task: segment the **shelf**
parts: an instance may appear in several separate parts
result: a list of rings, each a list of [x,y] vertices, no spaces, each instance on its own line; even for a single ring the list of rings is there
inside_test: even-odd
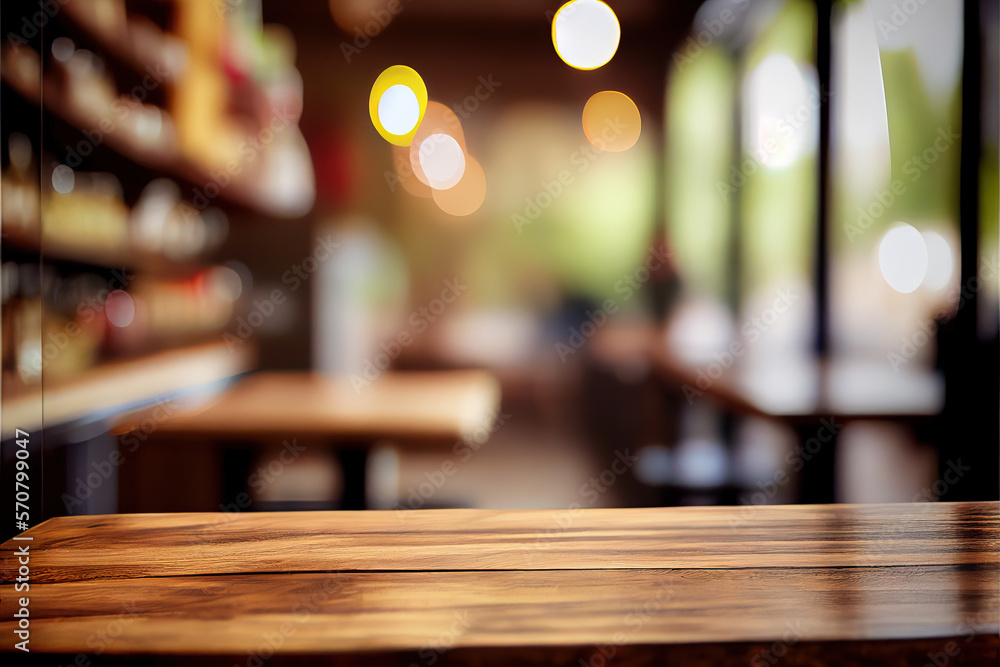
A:
[[[16,248],[28,252],[41,254],[44,261],[54,260],[110,269],[135,268],[145,274],[165,276],[185,276],[208,267],[196,262],[175,262],[160,254],[143,251],[132,248],[118,249],[99,246],[89,246],[53,238],[44,238],[39,242],[37,231],[29,232],[19,228],[11,227],[3,232],[3,246]]]
[[[226,174],[230,182],[223,185],[206,169],[183,156],[172,143],[155,146],[141,141],[120,124],[111,131],[102,133],[103,139],[101,143],[136,165],[173,177],[195,186],[191,193],[198,192],[210,203],[215,197],[207,197],[208,191],[219,191],[216,196],[227,201],[274,217],[289,218],[299,217],[311,210],[315,197],[315,186],[310,155],[298,126],[290,125],[281,130],[285,146],[295,146],[290,150],[282,150],[282,143],[267,145],[247,163],[254,170],[244,169],[237,175]],[[23,69],[37,68],[37,54],[26,55],[27,47],[21,47],[19,51],[6,48],[0,61],[0,79],[19,95],[36,105],[41,102],[46,112],[82,132],[109,123],[108,119],[100,114],[76,107],[68,101],[58,88],[43,78],[27,76],[18,71],[18,58],[29,58],[34,62]],[[306,173],[310,176],[292,183],[281,177],[290,172]],[[237,162],[244,157],[242,153],[233,160]]]
[[[154,23],[135,17],[127,18],[119,30],[107,27],[98,20],[96,13],[88,11],[84,3],[70,2],[62,7],[61,16],[101,49],[105,53],[140,74],[145,75],[151,69],[166,71],[175,77],[185,69],[187,55],[182,41],[166,34]],[[172,47],[173,55],[168,54]]]
[[[159,402],[179,398],[198,389],[216,385],[251,369],[255,354],[244,346],[230,351],[224,343],[213,343],[161,352],[139,358],[105,364],[82,373],[69,380],[45,383],[44,388],[34,387],[11,397],[6,391],[2,407],[3,418],[2,439],[13,437],[16,428],[31,433],[34,438],[37,430],[76,422],[93,422],[144,408]]]

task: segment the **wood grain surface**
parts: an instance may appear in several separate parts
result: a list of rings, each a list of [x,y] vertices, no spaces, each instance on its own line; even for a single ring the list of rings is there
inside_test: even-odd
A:
[[[832,651],[854,647],[859,656],[916,646],[956,648],[949,665],[996,657],[999,644],[997,503],[921,503],[904,505],[731,507],[542,511],[435,510],[424,511],[137,515],[92,516],[49,520],[2,546],[0,637],[13,631],[15,548],[30,544],[32,643],[33,651],[155,655],[193,654],[231,656],[279,643],[278,653],[317,655],[378,651],[399,657],[431,650],[480,662],[486,650],[505,650],[509,661],[542,664],[556,654],[585,659],[598,647],[613,647],[620,656],[636,655],[630,647],[739,645],[743,661],[780,644],[783,653],[815,656],[818,644]]]
[[[491,429],[499,407],[500,391],[498,382],[486,371],[447,371],[443,372],[385,372],[368,384],[355,386],[348,378],[334,378],[311,372],[264,372],[245,377],[207,409],[194,413],[180,414],[159,426],[162,433],[189,433],[252,437],[268,434],[314,435],[366,440],[377,438],[438,439],[453,440],[475,437],[479,431]]]

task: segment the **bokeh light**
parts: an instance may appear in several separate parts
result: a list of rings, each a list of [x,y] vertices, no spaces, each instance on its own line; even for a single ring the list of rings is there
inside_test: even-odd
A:
[[[209,279],[209,283],[212,294],[225,303],[234,303],[241,295],[243,291],[242,279],[236,270],[228,266],[217,266],[210,270]]]
[[[619,22],[613,10],[606,4],[598,0],[572,0],[561,7],[555,14],[552,24],[552,38],[556,52],[565,63],[577,69],[586,70],[595,69],[602,66],[611,60],[616,52],[620,41],[621,31]]]
[[[466,155],[464,174],[459,182],[453,188],[442,190],[436,189],[432,190],[432,195],[435,202],[442,211],[454,216],[465,216],[470,215],[479,209],[485,199],[487,190],[485,173],[479,162],[473,157]]]
[[[105,302],[105,312],[108,320],[114,327],[123,328],[128,326],[133,322],[135,314],[135,305],[131,296],[126,292],[122,290],[115,290],[110,293]]]
[[[954,269],[954,260],[952,248],[944,237],[935,232],[923,232],[923,238],[926,244],[928,259],[928,264],[926,274],[923,280],[922,286],[935,291],[945,288],[951,281]]]
[[[777,169],[787,167],[815,147],[818,128],[819,102],[814,77],[789,56],[784,54],[772,54],[763,59],[749,74],[746,81],[746,101],[745,130],[749,152],[765,167]]]
[[[641,133],[641,116],[635,103],[625,94],[615,91],[603,91],[595,94],[589,99],[584,108],[582,121],[584,132],[589,142],[599,149],[614,152],[624,151],[635,145]]]
[[[54,168],[51,178],[52,186],[55,191],[61,194],[68,194],[73,191],[75,184],[75,176],[74,172],[69,166],[60,164]]]
[[[461,124],[455,112],[442,104],[437,102],[428,102],[423,119],[413,138],[409,148],[410,167],[419,182],[430,187],[435,187],[424,171],[421,161],[421,151],[425,141],[433,135],[445,135],[451,137],[460,147],[463,153],[467,151],[464,133]],[[429,153],[435,145],[431,143],[423,152]]]
[[[411,68],[403,65],[395,65],[383,71],[375,81],[370,94],[369,109],[372,123],[381,136],[391,143],[400,146],[409,146],[427,108],[427,93],[426,86],[417,72]]]
[[[922,283],[928,270],[928,249],[923,235],[910,225],[903,223],[889,230],[882,238],[878,251],[879,268],[887,284],[895,291],[906,294],[915,291]]]
[[[444,190],[454,187],[461,179],[465,171],[466,162],[464,150],[453,137],[447,134],[433,134],[424,139],[421,143],[419,149],[419,163],[431,187],[437,190]]]

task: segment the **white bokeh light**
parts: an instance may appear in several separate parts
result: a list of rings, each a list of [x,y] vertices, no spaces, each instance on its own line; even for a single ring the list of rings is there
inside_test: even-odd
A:
[[[927,247],[928,265],[922,286],[935,291],[945,288],[950,282],[954,271],[954,261],[952,249],[946,239],[936,232],[924,232],[923,237]]]
[[[895,291],[906,294],[914,291],[921,285],[928,271],[928,249],[923,235],[912,226],[904,223],[892,228],[883,236],[878,249],[879,268],[887,284]]]
[[[105,302],[105,310],[108,321],[115,327],[123,328],[129,326],[133,321],[135,314],[135,305],[133,300],[127,292],[120,290],[115,290],[110,293]]]
[[[454,186],[461,180],[465,170],[465,156],[462,148],[456,140],[449,135],[440,133],[428,136],[421,144],[419,150],[419,160],[420,166],[428,180],[430,187],[440,190],[445,190]]]
[[[378,109],[378,118],[382,125],[389,133],[397,135],[405,135],[412,131],[418,124],[420,116],[420,104],[416,95],[412,89],[402,84],[396,84],[387,88],[379,100]]]
[[[816,144],[819,102],[813,73],[800,67],[791,57],[783,54],[772,54],[765,58],[748,75],[745,86],[746,102],[745,129],[749,151],[754,158],[768,168],[782,168],[790,166]]]
[[[61,194],[68,194],[73,191],[75,184],[75,176],[74,172],[69,166],[60,164],[54,168],[51,178],[52,186],[55,191]]]
[[[609,6],[599,0],[575,0],[564,5],[555,15],[553,23],[553,42],[559,57],[570,66],[580,69],[595,69],[609,62],[616,52],[620,42],[621,30],[617,17]]]

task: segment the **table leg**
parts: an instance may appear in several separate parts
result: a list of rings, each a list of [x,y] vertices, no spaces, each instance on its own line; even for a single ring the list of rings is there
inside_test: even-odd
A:
[[[367,473],[368,445],[338,443],[336,447],[337,456],[341,467],[343,478],[343,489],[340,507],[344,510],[359,510],[366,509]]]

